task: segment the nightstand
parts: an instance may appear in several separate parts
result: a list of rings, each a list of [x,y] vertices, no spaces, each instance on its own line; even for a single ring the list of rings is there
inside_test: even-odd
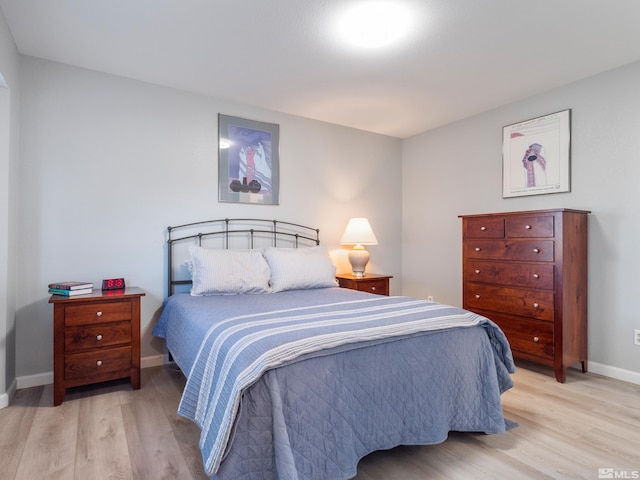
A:
[[[393,276],[371,274],[367,273],[365,277],[355,277],[349,273],[336,275],[340,287],[382,295],[389,296],[389,279],[393,278]]]
[[[146,294],[143,290],[134,287],[123,290],[102,291],[97,289],[90,294],[71,297],[52,295],[49,301],[54,306],[54,405],[59,405],[63,402],[66,388],[128,377],[134,389],[140,389],[140,298]]]

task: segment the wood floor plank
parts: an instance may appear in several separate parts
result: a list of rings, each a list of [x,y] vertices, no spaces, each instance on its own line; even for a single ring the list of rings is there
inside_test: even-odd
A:
[[[118,480],[131,479],[133,476],[119,397],[117,392],[90,396],[80,402],[79,413],[78,437],[75,468],[75,480],[93,479]]]
[[[135,478],[161,480],[188,479],[192,478],[178,443],[168,420],[162,408],[156,399],[143,399],[122,405],[122,410],[126,428],[126,434],[130,458]]]
[[[388,451],[374,452],[360,462],[355,480],[492,479],[598,479],[598,468],[613,468],[627,475],[640,471],[640,386],[569,368],[565,385],[556,382],[551,368],[519,364],[514,380],[515,387],[503,395],[503,409],[506,417],[518,423],[517,427],[498,435],[452,432],[445,443],[428,446],[401,446]],[[0,480],[73,479],[206,479],[198,446],[199,430],[189,421],[177,415],[176,411],[185,382],[184,375],[171,364],[142,370],[142,389],[134,391],[127,382],[117,381],[69,390],[61,407],[52,407],[52,385],[17,391],[10,407],[0,410]]]
[[[180,401],[186,380],[182,372],[178,368],[155,370],[151,383],[157,391],[163,393],[157,397],[172,429],[186,463],[194,479],[205,480],[209,478],[204,472],[203,459],[198,443],[193,441],[194,438],[199,439],[200,429],[191,421],[177,414],[177,407]]]
[[[15,476],[16,480],[31,480],[45,477],[49,480],[70,480],[74,478],[75,460],[77,437],[79,401],[68,401],[57,407],[53,407],[53,385],[47,385],[44,389],[26,443],[20,464]]]
[[[12,407],[0,409],[0,480],[14,479],[33,423],[44,387],[36,387],[17,391],[12,401]]]

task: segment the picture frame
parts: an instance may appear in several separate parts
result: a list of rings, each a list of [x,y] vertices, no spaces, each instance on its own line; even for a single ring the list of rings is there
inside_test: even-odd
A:
[[[571,122],[571,110],[567,109],[503,127],[503,198],[556,193],[570,192]]]
[[[218,113],[219,188],[219,202],[226,202],[271,205],[279,205],[279,125],[231,116]]]

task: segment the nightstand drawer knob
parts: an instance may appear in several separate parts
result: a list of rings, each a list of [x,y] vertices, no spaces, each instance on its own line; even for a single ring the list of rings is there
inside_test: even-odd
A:
[[[476,294],[475,297],[477,299],[479,299],[481,296],[478,294]]]
[[[101,317],[103,313],[101,312],[103,311],[98,311],[96,314],[96,316]]]
[[[538,303],[534,303],[533,306],[534,308],[538,308],[539,306],[539,304]]]
[[[538,279],[539,279],[539,274],[533,274],[533,278]]]
[[[537,343],[539,342],[539,337],[535,336],[534,338],[533,336],[533,341]]]
[[[481,248],[480,247],[476,247],[475,250],[476,252],[480,252],[481,250]]]
[[[533,252],[537,254],[538,253],[540,252],[540,249],[536,248],[535,249],[534,247]]]
[[[372,286],[371,289],[372,291],[376,291],[376,287],[374,286]]]
[[[96,363],[97,366],[102,366],[102,363],[104,363],[100,360],[99,359]]]
[[[531,225],[525,225],[525,226],[524,228],[528,230],[530,230],[532,228]]]
[[[480,231],[486,231],[487,229],[487,227],[486,226],[482,226],[480,229],[482,230]]]
[[[476,274],[479,274],[480,272],[479,268],[478,270],[477,268],[475,271]]]
[[[100,333],[99,335],[97,335],[96,339],[99,341],[103,339],[103,337]]]

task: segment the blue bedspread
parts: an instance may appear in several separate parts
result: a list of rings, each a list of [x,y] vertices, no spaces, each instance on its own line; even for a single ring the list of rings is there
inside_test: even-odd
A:
[[[384,297],[338,288],[330,288],[263,295],[208,297],[175,295],[168,300],[153,334],[167,338],[167,344],[188,379],[179,408],[180,414],[193,420],[202,430],[200,445],[207,473],[230,478],[256,471],[258,478],[348,478],[361,456],[375,449],[390,448],[401,443],[436,443],[451,430],[503,432],[505,427],[498,395],[512,385],[508,373],[514,370],[510,350],[502,332],[486,318],[458,308],[406,297]],[[359,439],[357,448],[334,466],[332,457],[345,456],[340,452],[308,449],[316,441],[326,443],[326,431],[322,439],[313,439],[328,426],[317,426],[311,418],[321,407],[352,417],[373,402],[383,425],[393,414],[396,393],[389,392],[387,401],[376,397],[385,389],[369,378],[377,369],[381,379],[386,377],[380,368],[399,369],[404,372],[399,384],[418,391],[411,394],[435,396],[433,392],[420,392],[418,386],[424,382],[416,379],[425,369],[437,369],[440,381],[453,382],[455,405],[445,398],[439,427],[424,429],[419,412],[412,415],[416,422],[414,434],[399,436],[385,426],[382,439]],[[262,433],[267,430],[271,445],[265,447],[254,440],[256,425],[247,424],[243,409],[254,392],[260,396],[245,408],[267,408],[260,416],[270,418],[267,426],[256,429]],[[358,378],[345,368],[337,383],[326,377],[326,362],[335,362],[336,358],[353,360]],[[354,427],[357,435],[376,435],[370,418],[364,425],[333,427],[341,436]],[[443,355],[433,363],[399,367],[391,363],[435,361],[431,356],[437,350]],[[372,388],[358,395],[344,394],[345,382],[352,384],[346,388]],[[305,422],[301,433],[289,424],[294,417]],[[302,379],[305,386],[296,385],[302,390],[289,399],[290,388]],[[418,404],[429,400],[408,399],[404,390],[398,400]],[[327,397],[305,391],[329,389]],[[281,374],[295,371],[301,366],[305,373],[295,372],[281,379]],[[342,397],[337,405],[330,405],[337,393]],[[336,439],[335,446],[342,451],[341,440]],[[380,412],[380,401],[389,404]],[[238,443],[238,435],[249,435]],[[482,395],[481,404],[473,396]],[[300,405],[295,402],[304,397],[305,401]],[[364,386],[359,378],[368,378]],[[256,455],[257,446],[264,451]]]

